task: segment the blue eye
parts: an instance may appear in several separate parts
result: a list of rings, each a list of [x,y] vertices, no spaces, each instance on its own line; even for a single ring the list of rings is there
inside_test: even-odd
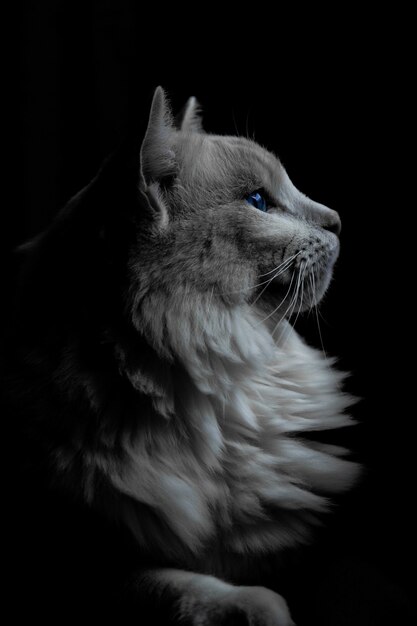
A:
[[[248,203],[254,207],[264,212],[266,212],[268,207],[267,208],[267,204],[266,200],[262,194],[258,192],[254,192],[245,197],[245,198]]]

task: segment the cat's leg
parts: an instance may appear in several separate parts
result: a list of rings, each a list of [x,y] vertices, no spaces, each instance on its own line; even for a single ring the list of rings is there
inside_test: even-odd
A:
[[[169,614],[175,617],[175,623],[193,626],[226,626],[230,624],[239,624],[251,626],[294,626],[285,600],[278,594],[264,587],[258,586],[235,586],[212,576],[199,574],[182,570],[163,568],[147,570],[139,574],[135,582],[136,590],[141,598],[146,600],[146,604],[155,607],[157,617],[158,607],[169,605]]]

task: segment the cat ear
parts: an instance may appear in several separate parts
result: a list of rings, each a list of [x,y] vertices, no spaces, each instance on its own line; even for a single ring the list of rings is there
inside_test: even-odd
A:
[[[201,107],[195,97],[191,97],[187,102],[184,108],[181,121],[180,122],[180,129],[183,131],[188,131],[192,132],[203,133],[204,131],[202,124]]]
[[[146,185],[170,176],[174,175],[177,169],[177,165],[173,148],[173,134],[175,131],[172,113],[164,91],[160,85],[155,91],[151,106],[147,129],[141,146],[140,157],[142,182]]]

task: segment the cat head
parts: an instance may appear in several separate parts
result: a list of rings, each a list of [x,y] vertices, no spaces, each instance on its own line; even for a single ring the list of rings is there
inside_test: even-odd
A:
[[[48,229],[23,247],[26,259],[18,298],[17,335],[43,346],[58,346],[57,333],[63,337],[69,332],[80,338],[112,333],[108,329],[132,324],[135,328],[160,338],[154,344],[165,345],[166,312],[179,323],[188,317],[189,327],[209,327],[215,317],[206,313],[215,302],[224,312],[244,303],[264,305],[279,316],[286,317],[315,305],[327,289],[339,248],[340,220],[336,212],[309,199],[295,188],[278,158],[256,143],[246,138],[208,134],[203,131],[198,103],[192,97],[179,120],[175,121],[164,91],[159,87],[154,95],[146,132],[139,142],[133,141],[133,150],[121,150],[105,163],[91,183],[70,200]]]
[[[283,314],[289,315],[312,306],[320,300],[327,289],[339,248],[340,219],[336,212],[310,199],[296,189],[278,158],[248,138],[208,134],[203,131],[198,103],[193,97],[187,102],[181,121],[176,125],[164,91],[159,87],[154,94],[147,131],[141,147],[140,193],[146,206],[148,233],[136,250],[134,264],[140,293],[158,289],[171,292],[186,284],[191,291],[212,292],[228,303],[250,302],[259,298],[274,298],[277,305],[281,302]]]

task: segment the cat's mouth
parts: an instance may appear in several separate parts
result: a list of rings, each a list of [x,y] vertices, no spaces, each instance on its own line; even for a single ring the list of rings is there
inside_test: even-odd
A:
[[[321,248],[317,250],[303,249],[293,255],[293,262],[287,261],[287,265],[283,271],[272,277],[265,292],[276,301],[276,305],[281,311],[282,317],[290,317],[311,309],[321,301],[331,281],[334,265],[339,253],[339,242],[331,248]]]

